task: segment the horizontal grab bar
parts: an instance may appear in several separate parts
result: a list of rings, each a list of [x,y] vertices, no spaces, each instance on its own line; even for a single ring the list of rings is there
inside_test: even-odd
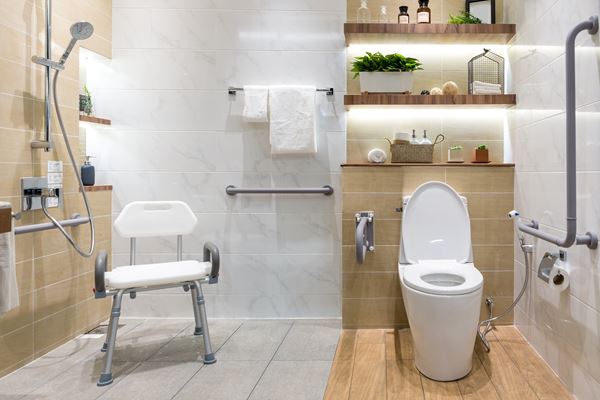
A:
[[[226,186],[226,192],[228,195],[245,194],[317,194],[332,195],[334,191],[333,187],[329,185],[326,185],[320,188],[238,188],[232,185]]]
[[[15,229],[15,235],[44,231],[54,229],[57,227],[52,223],[50,222],[48,223],[44,223],[28,225],[17,227]],[[63,227],[74,227],[91,222],[89,217],[82,217],[78,214],[76,214],[71,217],[73,218],[67,220],[59,221]]]
[[[329,87],[331,88],[317,88],[316,91],[319,92],[326,92],[326,95],[331,96],[333,96],[335,92],[333,87]],[[231,95],[236,95],[238,91],[243,91],[244,89],[240,87],[229,87],[228,90],[228,94]]]

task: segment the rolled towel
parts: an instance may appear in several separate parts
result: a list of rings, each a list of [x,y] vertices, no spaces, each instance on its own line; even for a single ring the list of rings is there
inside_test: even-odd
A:
[[[477,86],[478,87],[497,88],[501,88],[501,84],[496,84],[479,81],[475,81],[472,83],[473,87]]]
[[[377,148],[373,148],[375,149],[370,150],[368,154],[368,161],[372,163],[383,163],[387,160],[387,156],[384,150]]]
[[[244,87],[244,102],[243,117],[246,122],[250,122],[261,123],[268,122],[268,87],[264,86],[259,86],[249,85]]]
[[[491,95],[502,94],[502,91],[499,89],[486,89],[474,88],[473,90],[473,94],[478,94],[485,95],[483,94]]]
[[[15,239],[13,227],[10,232],[0,234],[0,316],[14,308],[19,306],[19,298],[16,274]],[[0,208],[6,208],[11,207],[9,203],[0,202]],[[8,212],[12,225],[12,218]]]

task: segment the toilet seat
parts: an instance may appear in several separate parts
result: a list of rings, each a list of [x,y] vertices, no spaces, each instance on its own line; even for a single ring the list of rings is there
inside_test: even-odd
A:
[[[423,260],[416,264],[403,266],[402,274],[402,278],[405,284],[409,287],[420,292],[436,295],[461,295],[470,293],[475,291],[482,287],[483,283],[483,276],[472,263],[461,263],[451,260]]]

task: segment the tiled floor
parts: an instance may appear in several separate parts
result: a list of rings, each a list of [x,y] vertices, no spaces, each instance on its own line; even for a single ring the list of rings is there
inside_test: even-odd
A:
[[[563,400],[572,398],[554,373],[537,354],[514,327],[505,326],[496,328],[488,337],[491,344],[491,351],[487,354],[483,349],[481,343],[477,341],[472,371],[462,380],[450,382],[437,382],[422,376],[414,366],[414,352],[410,330],[406,329],[398,331],[377,329],[371,330],[344,330],[341,335],[324,400],[353,400],[357,399],[390,400],[402,399],[413,400]]]
[[[113,370],[115,381],[112,385],[100,388],[96,384],[103,363],[104,353],[99,353],[104,337],[99,335],[85,335],[73,340],[23,368],[0,380],[0,400],[35,399],[87,400],[92,399],[146,400],[191,399],[216,400],[282,400],[322,400],[340,332],[340,322],[336,320],[213,320],[209,322],[213,347],[216,351],[217,363],[206,367],[199,360],[202,350],[202,338],[193,336],[193,320],[122,320],[123,325],[119,330]]]

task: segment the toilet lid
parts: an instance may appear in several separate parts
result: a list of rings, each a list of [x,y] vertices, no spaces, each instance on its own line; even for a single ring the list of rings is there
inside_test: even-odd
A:
[[[470,222],[467,207],[456,191],[445,183],[439,182],[427,182],[417,188],[406,205],[403,212],[402,235],[404,254],[408,263],[415,264],[422,260],[453,260],[461,262],[465,262],[469,260],[471,252],[471,239]]]
[[[415,264],[405,266],[402,273],[402,280],[405,285],[415,290],[429,294],[444,295],[458,295],[470,293],[475,291],[482,287],[483,283],[483,276],[472,263],[459,263],[452,261],[429,260]]]

